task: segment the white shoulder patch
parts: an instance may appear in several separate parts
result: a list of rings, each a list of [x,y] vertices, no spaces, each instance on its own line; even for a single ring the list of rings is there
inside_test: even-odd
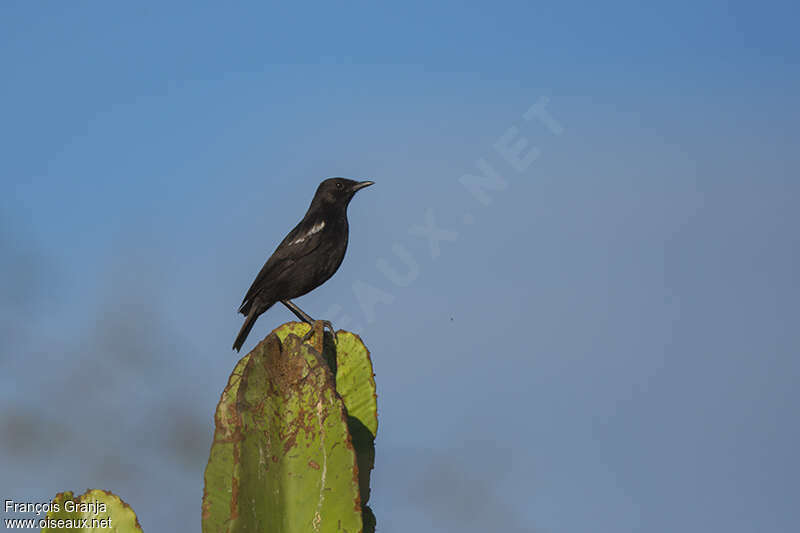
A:
[[[313,226],[307,233],[292,242],[291,244],[299,244],[305,241],[309,237],[314,234],[322,230],[325,226],[325,222],[321,221]]]

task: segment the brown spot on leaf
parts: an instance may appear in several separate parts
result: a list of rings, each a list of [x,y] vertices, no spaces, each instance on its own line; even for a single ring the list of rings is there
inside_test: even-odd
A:
[[[232,479],[231,496],[231,503],[230,514],[231,520],[235,520],[238,516],[238,504],[239,482],[238,477],[234,476]]]
[[[207,520],[210,516],[210,511],[211,505],[208,499],[208,492],[207,487],[204,487],[202,505],[202,519]]]

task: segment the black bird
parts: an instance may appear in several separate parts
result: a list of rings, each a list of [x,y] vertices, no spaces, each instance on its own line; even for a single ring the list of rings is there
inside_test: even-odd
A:
[[[313,319],[289,300],[308,293],[325,282],[336,272],[343,260],[347,248],[349,231],[346,208],[357,191],[373,184],[372,180],[359,182],[344,178],[328,178],[319,185],[310,206],[303,219],[284,239],[264,265],[246,294],[238,311],[247,317],[232,346],[236,351],[240,350],[257,318],[277,302],[283,303],[301,320],[311,323]],[[326,325],[332,330],[330,323],[326,321]]]

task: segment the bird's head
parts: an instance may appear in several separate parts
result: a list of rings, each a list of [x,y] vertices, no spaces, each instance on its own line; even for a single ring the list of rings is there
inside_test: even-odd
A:
[[[327,205],[336,205],[346,207],[357,191],[374,184],[372,181],[362,181],[360,182],[345,178],[337,177],[324,180],[319,186],[314,197],[314,203],[319,203]]]

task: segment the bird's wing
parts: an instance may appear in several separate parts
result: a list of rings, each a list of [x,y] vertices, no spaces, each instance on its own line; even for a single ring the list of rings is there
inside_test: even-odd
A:
[[[246,294],[240,307],[239,312],[246,315],[254,298],[269,288],[272,282],[281,278],[283,273],[299,260],[315,251],[323,241],[322,235],[325,225],[324,221],[309,221],[303,220],[285,237],[264,265]]]

